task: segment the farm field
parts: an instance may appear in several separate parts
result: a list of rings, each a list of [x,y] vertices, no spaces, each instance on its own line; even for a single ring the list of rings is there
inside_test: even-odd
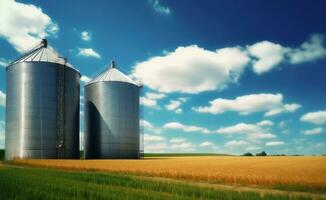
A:
[[[253,191],[246,191],[232,190],[234,188],[224,189],[192,184],[185,182],[169,180],[158,180],[154,178],[144,177],[127,174],[126,175],[114,173],[100,172],[72,171],[53,169],[36,168],[23,166],[4,165],[0,170],[0,199],[4,200],[11,199],[74,199],[119,199],[123,200],[150,199],[171,199],[175,200],[188,199],[211,199],[230,200],[234,199],[239,200],[298,200],[325,199],[323,195],[308,195],[284,193],[265,193]]]
[[[148,158],[153,157],[181,157],[194,156],[192,157],[197,156],[232,156],[228,154],[224,154],[208,153],[145,153],[145,155],[144,156]]]
[[[296,191],[302,191],[318,193],[326,193],[326,157],[256,157],[206,156],[188,157],[170,157],[148,158],[141,160],[16,160],[15,163],[17,164],[74,170],[103,171],[154,177],[161,177],[192,181],[220,184],[237,185],[264,188],[269,188]]]

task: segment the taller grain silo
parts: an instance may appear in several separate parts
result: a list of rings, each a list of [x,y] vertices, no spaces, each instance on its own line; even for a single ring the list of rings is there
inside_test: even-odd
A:
[[[117,69],[113,61],[107,70],[85,85],[84,90],[85,95],[84,100],[85,101],[84,106],[85,110],[84,114],[85,118],[85,146],[84,150],[86,159],[108,158],[140,158],[140,137],[139,114],[139,99],[141,86]]]
[[[39,45],[16,60],[9,64],[6,70],[7,77],[6,118],[5,156],[8,161],[14,158],[46,158],[50,159],[63,158],[79,158],[79,120],[80,86],[80,73],[63,58],[52,48],[48,45],[45,39]]]

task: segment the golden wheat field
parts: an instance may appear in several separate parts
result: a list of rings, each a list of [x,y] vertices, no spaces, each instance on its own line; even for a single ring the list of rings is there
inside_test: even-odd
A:
[[[326,188],[326,157],[250,157],[209,156],[205,157],[179,157],[157,158],[148,158],[140,160],[20,160],[14,161],[18,164],[24,164],[36,166],[60,168],[76,170],[90,170],[122,172],[153,176],[173,178],[178,178],[221,183],[260,185],[295,185],[322,188]]]

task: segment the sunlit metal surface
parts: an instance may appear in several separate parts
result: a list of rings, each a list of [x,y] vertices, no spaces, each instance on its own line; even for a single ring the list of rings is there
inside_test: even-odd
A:
[[[85,118],[85,159],[108,158],[139,158],[140,154],[139,149],[139,98],[140,86],[128,82],[116,81],[112,81],[108,80],[94,81],[84,87],[85,96],[84,99],[84,106],[85,110],[84,114]]]
[[[79,113],[80,73],[73,68],[58,63],[42,62],[18,62],[7,67],[6,112],[6,139],[5,137],[6,159],[10,160],[14,158],[79,158]],[[61,121],[58,119],[61,115]],[[60,129],[62,133],[60,136]]]

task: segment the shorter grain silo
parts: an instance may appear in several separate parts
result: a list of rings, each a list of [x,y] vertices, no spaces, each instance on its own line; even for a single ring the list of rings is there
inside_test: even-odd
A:
[[[113,61],[110,66],[106,71],[95,78],[84,86],[84,96],[85,136],[85,143],[84,150],[86,159],[117,158],[140,158],[140,143],[139,108],[139,99],[141,86],[117,69]]]

